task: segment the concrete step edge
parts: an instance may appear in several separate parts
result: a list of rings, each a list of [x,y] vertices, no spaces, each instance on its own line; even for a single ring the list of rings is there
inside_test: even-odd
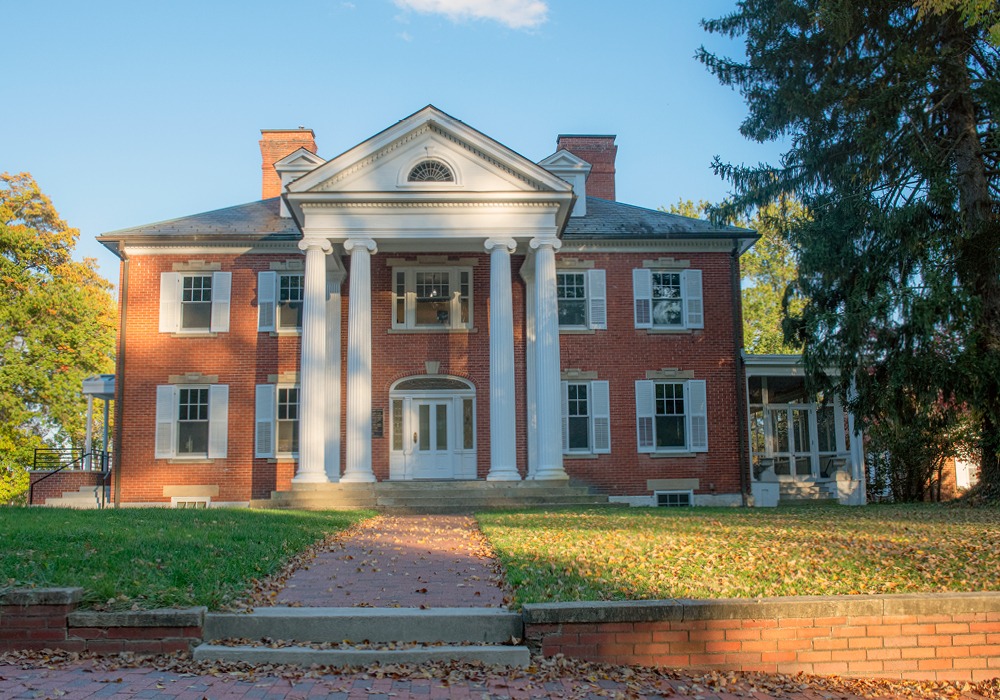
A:
[[[287,647],[277,648],[245,646],[230,646],[203,644],[195,648],[193,654],[195,661],[217,661],[280,664],[339,666],[366,666],[374,663],[389,664],[415,664],[437,662],[477,662],[492,666],[527,667],[530,661],[530,653],[526,646],[437,646],[382,650],[374,649],[315,649],[308,647]]]

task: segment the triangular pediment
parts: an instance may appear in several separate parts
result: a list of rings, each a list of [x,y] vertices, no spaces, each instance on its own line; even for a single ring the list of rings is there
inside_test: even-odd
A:
[[[295,151],[279,160],[275,162],[275,168],[279,170],[296,170],[303,169],[312,170],[326,162],[323,158],[308,150],[300,147]]]
[[[421,192],[430,192],[440,196],[449,193],[513,193],[542,192],[565,193],[568,189],[565,183],[551,173],[490,138],[433,107],[429,106],[320,166],[289,185],[288,191],[293,194],[378,193],[383,196],[395,193],[408,196]],[[441,165],[451,176],[439,181],[410,181],[409,176],[414,167],[424,161],[431,161]]]
[[[562,149],[542,160],[538,163],[541,167],[554,172],[565,170],[570,171],[584,171],[589,173],[592,167],[590,163],[576,155],[564,149]]]

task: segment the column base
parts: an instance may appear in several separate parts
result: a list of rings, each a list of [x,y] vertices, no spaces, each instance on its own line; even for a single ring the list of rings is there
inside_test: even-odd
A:
[[[373,483],[377,481],[373,473],[367,472],[348,472],[341,476],[340,483]]]
[[[521,481],[521,476],[515,469],[513,470],[503,469],[505,470],[491,470],[488,474],[486,478],[487,481],[496,482],[506,482]]]
[[[325,473],[312,474],[314,473],[298,474],[292,478],[291,482],[297,484],[304,484],[327,483],[330,482]]]
[[[561,480],[568,481],[569,477],[562,466],[541,466],[534,476],[534,480]]]

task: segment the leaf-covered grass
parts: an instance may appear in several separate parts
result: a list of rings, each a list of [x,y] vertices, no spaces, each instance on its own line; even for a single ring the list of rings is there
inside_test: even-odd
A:
[[[881,506],[856,507],[789,507],[774,509],[583,509],[562,511],[486,513],[477,515],[480,526],[497,551],[518,604],[552,601],[738,597],[1000,590],[1000,509],[946,507],[929,505]]]
[[[198,510],[134,509],[87,511],[35,508],[0,508],[0,586],[50,587],[79,586],[85,589],[84,604],[112,609],[205,606],[216,610],[239,598],[253,581],[278,570],[290,557],[316,541],[372,515],[368,512],[310,512],[213,509]]]

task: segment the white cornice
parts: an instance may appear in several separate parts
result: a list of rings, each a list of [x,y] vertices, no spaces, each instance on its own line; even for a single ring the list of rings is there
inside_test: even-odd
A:
[[[662,251],[682,250],[686,252],[731,252],[733,247],[733,240],[727,238],[707,240],[687,239],[672,239],[651,239],[601,240],[591,239],[584,241],[563,239],[563,246],[562,253],[584,253]]]
[[[282,254],[301,255],[297,241],[290,241],[279,244],[255,244],[240,245],[229,242],[217,244],[205,243],[193,244],[187,241],[179,241],[174,243],[135,245],[129,245],[123,246],[124,253],[129,256],[164,255],[193,255],[202,254],[225,255],[266,254]]]

